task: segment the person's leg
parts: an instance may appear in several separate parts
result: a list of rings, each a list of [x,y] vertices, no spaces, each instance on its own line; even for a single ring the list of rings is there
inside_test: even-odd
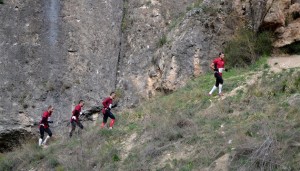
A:
[[[219,95],[224,95],[222,93],[223,79],[221,75],[218,75],[217,78],[219,85]]]
[[[84,127],[80,121],[78,121],[77,124],[82,130]]]
[[[217,76],[219,74],[215,73],[214,75],[216,79],[216,83],[215,84],[209,93],[209,95],[213,95],[211,94],[216,90],[219,85],[218,79]]]
[[[43,141],[44,135],[44,130],[45,132],[44,127],[45,126],[40,126],[40,136],[39,140],[38,145],[41,146]]]
[[[75,121],[72,120],[71,125],[71,130],[69,134],[69,137],[72,137],[74,130],[75,132],[76,125]]]
[[[108,112],[107,111],[104,115],[103,113],[103,121],[101,125],[101,128],[104,128],[106,123],[107,123],[108,116]]]
[[[109,110],[109,115],[107,116],[111,118],[110,127],[111,130],[115,122],[115,117]]]
[[[76,122],[77,125],[80,129],[79,128],[77,132],[79,136],[80,134],[81,136],[82,130],[84,128],[81,122],[78,120],[78,122]]]
[[[46,131],[45,132],[49,133],[48,134],[44,141],[43,141],[42,145],[45,145],[47,141],[52,135],[52,133],[50,129],[48,128],[44,130]]]

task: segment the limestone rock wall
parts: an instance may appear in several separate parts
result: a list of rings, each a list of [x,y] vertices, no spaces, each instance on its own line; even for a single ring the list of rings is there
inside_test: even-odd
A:
[[[74,105],[81,99],[86,100],[86,110],[93,106],[101,106],[101,101],[110,91],[117,90],[121,97],[119,107],[136,107],[140,101],[146,100],[158,94],[168,94],[183,86],[191,78],[208,71],[208,67],[212,59],[216,57],[226,43],[235,33],[238,28],[247,27],[256,31],[269,30],[274,31],[276,38],[273,47],[281,47],[291,44],[300,40],[299,24],[300,6],[298,0],[174,0],[87,0],[83,1],[75,0],[4,0],[4,4],[0,4],[0,97],[0,140],[1,146],[8,146],[12,141],[4,143],[10,133],[22,133],[25,137],[38,132],[37,125],[42,113],[51,103],[55,109],[53,117],[54,123],[54,132],[64,129],[69,119]]]
[[[0,5],[0,19],[1,23],[0,30],[0,80],[1,95],[0,104],[0,142],[6,141],[2,138],[10,132],[17,129],[22,131],[24,130],[35,134],[38,130],[36,126],[28,129],[28,124],[32,126],[38,122],[41,118],[41,114],[50,104],[54,106],[55,110],[52,118],[55,122],[52,126],[58,128],[53,130],[54,132],[60,130],[59,127],[66,129],[65,121],[69,120],[74,105],[81,99],[87,100],[86,107],[96,105],[100,105],[101,100],[111,91],[115,89],[116,74],[119,56],[121,27],[123,4],[123,0],[108,0],[104,1],[92,0],[83,1],[59,0],[14,0],[10,1],[4,1],[4,4]],[[24,123],[24,117],[29,118],[28,122]]]

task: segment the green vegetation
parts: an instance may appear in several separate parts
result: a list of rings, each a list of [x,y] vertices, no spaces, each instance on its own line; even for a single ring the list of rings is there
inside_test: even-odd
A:
[[[4,4],[3,0],[0,0],[0,4]]]
[[[178,17],[176,17],[173,19],[172,20],[169,26],[169,30],[171,30],[175,28],[178,24],[182,22],[185,16],[185,13],[180,13],[179,12]]]
[[[245,67],[250,65],[254,63],[263,55],[269,56],[271,54],[272,50],[272,34],[268,32],[257,33],[257,34],[252,31],[253,30],[246,29],[242,29],[240,30],[239,30],[234,38],[228,42],[225,48],[225,53],[227,57],[228,64],[233,67]]]
[[[166,35],[162,35],[157,44],[158,47],[162,47],[163,46],[168,42],[167,37]]]
[[[127,22],[129,22],[128,19],[129,21],[128,16],[128,0],[124,0],[123,9],[123,15],[121,25],[121,29],[123,33],[127,28],[129,23]]]
[[[146,1],[146,4],[145,5],[149,7],[152,3],[151,2],[150,0]]]
[[[59,138],[54,142],[50,140],[50,146],[46,149],[41,149],[33,145],[25,145],[22,149],[0,156],[0,170],[18,170],[23,169],[27,170],[40,167],[51,170],[173,170],[202,170],[214,167],[214,161],[226,154],[231,154],[229,170],[299,170],[300,150],[299,146],[300,138],[300,112],[299,108],[300,102],[300,68],[288,69],[279,73],[272,73],[266,63],[266,58],[261,58],[258,62],[245,69],[236,68],[224,73],[224,91],[226,96],[223,100],[216,96],[210,97],[206,95],[214,83],[212,74],[203,75],[188,82],[186,86],[171,94],[150,100],[133,109],[116,114],[117,122],[113,130],[99,129],[99,124],[95,127],[89,127],[80,134],[74,135],[72,139]],[[247,84],[251,79],[254,84]],[[235,92],[229,96],[230,92]]]
[[[189,6],[188,6],[186,10],[189,11],[195,8],[197,8],[201,7],[203,0],[196,0],[196,1]]]

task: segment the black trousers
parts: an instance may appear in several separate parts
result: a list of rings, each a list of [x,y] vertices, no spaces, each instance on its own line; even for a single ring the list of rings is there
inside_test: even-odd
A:
[[[108,117],[112,119],[115,119],[115,117],[111,112],[110,110],[106,110],[106,112],[103,116],[103,123],[107,123]]]
[[[83,128],[83,126],[80,121],[77,122],[73,120],[71,123],[72,127],[72,129],[75,129],[76,127],[77,124],[82,130]]]
[[[48,134],[51,138],[52,134],[52,133],[49,127],[45,129],[44,126],[40,126],[40,138],[43,139],[44,137],[44,132],[48,133]]]
[[[71,124],[72,128],[70,133],[69,136],[71,137],[74,131],[75,131],[76,125],[80,127],[82,130],[84,128],[80,121],[76,122],[77,121],[72,120]]]
[[[214,75],[216,79],[216,81],[215,86],[218,87],[219,87],[219,84],[223,84],[223,80],[222,76],[218,73],[215,73]]]

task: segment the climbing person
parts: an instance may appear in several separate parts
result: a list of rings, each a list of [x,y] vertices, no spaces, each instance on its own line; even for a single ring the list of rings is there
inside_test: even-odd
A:
[[[214,91],[218,88],[219,88],[219,96],[223,96],[222,90],[223,84],[222,72],[225,71],[227,71],[228,70],[224,68],[225,61],[224,60],[224,53],[220,52],[222,53],[219,53],[219,57],[213,60],[213,61],[210,66],[210,67],[214,72],[214,77],[216,78],[216,82],[215,84],[209,93],[210,97]]]
[[[79,105],[76,105],[74,110],[72,111],[71,124],[71,130],[69,134],[69,137],[72,137],[74,130],[75,132],[76,125],[80,127],[82,129],[83,129],[83,125],[81,123],[79,119],[79,116],[82,114],[81,109],[82,109],[84,105],[84,101],[82,100],[80,100],[78,104]]]
[[[38,144],[40,146],[45,146],[47,142],[47,141],[51,136],[52,138],[52,133],[49,127],[49,123],[53,123],[53,121],[50,121],[50,116],[52,115],[54,108],[50,105],[47,110],[47,111],[44,112],[42,116],[42,120],[40,122],[39,126],[40,132],[40,136]],[[48,134],[46,138],[44,140],[44,132],[46,132]]]
[[[111,92],[109,97],[105,98],[102,103],[103,106],[102,111],[103,117],[103,121],[101,125],[101,128],[104,128],[107,122],[109,116],[110,119],[111,117],[111,123],[110,121],[109,129],[112,129],[114,125],[115,121],[115,117],[111,111],[111,109],[117,107],[117,104],[113,105],[111,104],[113,104],[113,100],[116,96],[115,92]]]

